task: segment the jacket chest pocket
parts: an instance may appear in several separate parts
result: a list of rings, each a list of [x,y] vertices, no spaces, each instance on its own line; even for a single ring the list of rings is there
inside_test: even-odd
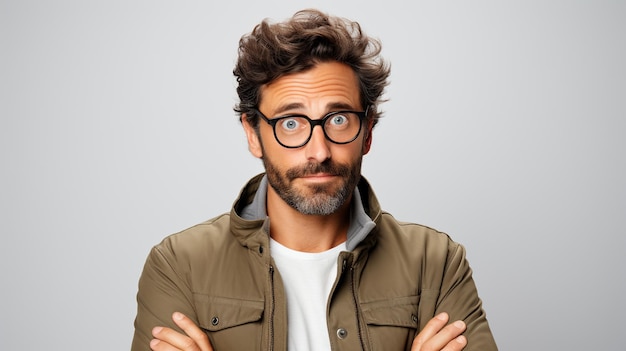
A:
[[[212,297],[204,295],[195,295],[194,298],[196,306],[199,326],[207,332],[213,348],[217,350],[260,350],[262,343],[262,331],[263,333],[262,321],[264,309],[264,302],[220,297]]]
[[[417,334],[418,325],[418,311],[420,296],[415,296],[401,297],[361,304],[363,318],[367,325],[368,336],[372,350],[410,350],[413,339]]]

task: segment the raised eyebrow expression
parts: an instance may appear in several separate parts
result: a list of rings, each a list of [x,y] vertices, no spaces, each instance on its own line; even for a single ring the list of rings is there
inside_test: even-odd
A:
[[[353,110],[333,110],[326,113],[318,118],[315,118],[305,114],[301,113],[291,113],[277,116],[272,118],[273,119],[287,119],[291,117],[296,118],[300,117],[301,118],[303,117],[312,121],[320,120],[335,116],[335,115],[347,112]]]
[[[278,118],[292,116],[306,116],[312,119],[321,119],[334,112],[343,110],[347,110],[356,111],[357,109],[350,105],[345,103],[336,103],[330,104],[326,107],[326,111],[323,115],[319,116],[310,116],[304,113],[296,112],[285,112],[291,110],[302,109],[303,105],[298,103],[294,103],[279,107],[274,114],[274,118]]]

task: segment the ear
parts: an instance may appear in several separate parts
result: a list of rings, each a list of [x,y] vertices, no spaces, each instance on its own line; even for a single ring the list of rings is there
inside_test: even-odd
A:
[[[373,120],[369,120],[366,126],[365,133],[365,138],[363,144],[362,154],[365,155],[370,151],[371,145],[372,144]]]
[[[252,155],[258,158],[263,158],[263,149],[257,131],[249,122],[247,114],[242,114],[242,124],[244,128],[246,135],[248,143],[248,148]]]

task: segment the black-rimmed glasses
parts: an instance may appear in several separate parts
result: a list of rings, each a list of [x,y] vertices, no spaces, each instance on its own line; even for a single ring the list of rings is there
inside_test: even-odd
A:
[[[305,115],[299,114],[292,114],[269,119],[257,109],[253,110],[273,128],[274,135],[279,144],[287,148],[298,148],[307,144],[310,140],[312,136],[313,128],[318,125],[322,127],[325,137],[330,141],[337,144],[347,144],[355,140],[358,136],[362,127],[362,122],[368,112],[364,111],[351,111],[347,110],[335,111],[326,114],[323,118],[314,120]]]

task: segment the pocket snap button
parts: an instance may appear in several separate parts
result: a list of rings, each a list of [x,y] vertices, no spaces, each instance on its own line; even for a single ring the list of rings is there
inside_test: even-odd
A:
[[[347,330],[343,329],[344,328],[339,328],[337,331],[337,335],[340,339],[344,339],[346,338],[348,333]]]

